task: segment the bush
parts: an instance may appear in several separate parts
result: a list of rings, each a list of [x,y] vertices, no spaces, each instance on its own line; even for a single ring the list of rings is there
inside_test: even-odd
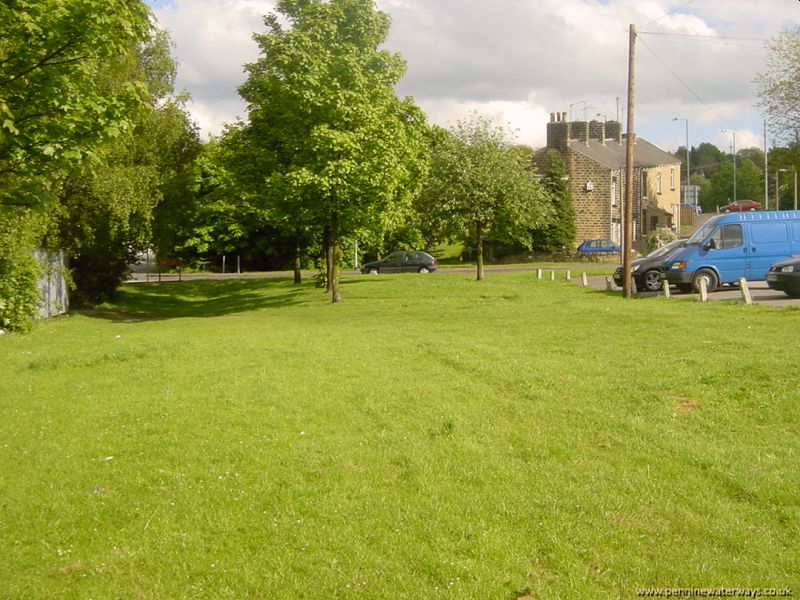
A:
[[[678,238],[673,230],[669,228],[656,228],[645,235],[645,254],[648,254],[658,247],[659,247]]]
[[[0,207],[0,328],[24,331],[30,328],[40,305],[41,297],[38,285],[41,268],[33,253],[36,242],[42,230],[42,218],[29,209]]]

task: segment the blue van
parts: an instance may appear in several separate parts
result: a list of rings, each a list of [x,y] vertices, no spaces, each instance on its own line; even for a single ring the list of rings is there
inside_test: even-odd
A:
[[[767,271],[772,263],[800,253],[800,211],[765,211],[722,214],[711,218],[687,240],[686,247],[673,254],[661,266],[663,280],[686,292],[699,291],[699,279],[706,278],[707,290],[712,291],[723,283],[736,283],[741,276],[749,281],[766,279]]]

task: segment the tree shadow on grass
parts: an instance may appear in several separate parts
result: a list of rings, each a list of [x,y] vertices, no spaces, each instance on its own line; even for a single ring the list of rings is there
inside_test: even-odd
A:
[[[299,305],[313,300],[313,290],[310,284],[294,285],[291,280],[262,279],[256,280],[192,281],[165,283],[142,283],[124,286],[120,289],[116,300],[99,308],[75,311],[86,316],[120,322],[134,322],[183,318],[203,318]]]

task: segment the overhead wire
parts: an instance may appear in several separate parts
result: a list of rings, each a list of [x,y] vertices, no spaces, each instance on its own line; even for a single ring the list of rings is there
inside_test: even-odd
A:
[[[720,121],[724,123],[728,123],[727,119],[723,117],[710,105],[693,90],[687,83],[683,81],[661,57],[637,34],[637,36],[642,44],[679,84],[683,87],[699,102],[717,116]],[[649,35],[661,35],[678,37],[703,38],[721,39],[715,36],[703,36],[687,34],[659,34],[652,32],[640,32]],[[757,40],[754,38],[729,38],[732,39],[747,39],[750,41],[767,41],[765,40]],[[730,126],[731,130],[734,127]]]
[[[661,16],[657,18],[652,20],[643,26],[646,27],[654,23],[672,15],[678,11],[693,3],[696,0],[688,0],[687,2],[665,13]]]

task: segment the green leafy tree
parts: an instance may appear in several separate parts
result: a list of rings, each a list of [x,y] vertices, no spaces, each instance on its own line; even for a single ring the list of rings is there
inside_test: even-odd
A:
[[[170,43],[165,33],[159,32],[147,42],[132,46],[127,55],[108,62],[97,74],[98,86],[112,91],[133,82],[140,82],[146,105],[131,116],[131,127],[114,139],[97,145],[93,152],[93,162],[68,170],[59,189],[61,246],[68,250],[78,300],[94,303],[112,298],[136,254],[151,246],[153,212],[166,195],[180,196],[187,183],[187,176],[199,148],[196,129],[188,117],[182,99],[170,97],[176,65],[170,54]]]
[[[451,133],[436,147],[431,160],[428,195],[439,199],[438,208],[447,217],[452,232],[472,241],[476,247],[477,259],[477,280],[484,280],[484,244],[488,238],[513,241],[531,248],[531,230],[541,227],[548,221],[552,211],[545,193],[527,167],[528,162],[524,154],[514,147],[512,134],[477,114],[471,114],[469,118],[459,121]]]
[[[390,23],[388,15],[375,9],[372,0],[278,0],[275,12],[264,18],[268,31],[255,36],[262,58],[246,67],[249,76],[239,93],[248,104],[248,135],[263,178],[257,188],[279,220],[294,219],[299,230],[312,226],[324,233],[329,287],[334,304],[341,301],[338,273],[340,239],[344,236],[369,233],[376,239],[405,216],[425,165],[424,116],[410,99],[398,100],[394,90],[406,67],[401,57],[379,48],[388,34]]]
[[[236,173],[239,158],[247,159],[247,150],[236,147],[242,140],[238,126],[228,126],[220,138],[213,138],[203,145],[195,163],[188,189],[161,203],[156,210],[156,246],[158,254],[165,257],[177,256],[190,262],[210,260],[227,253],[240,252],[248,246],[254,233],[267,226],[266,216],[260,204],[244,186]]]
[[[697,148],[692,148],[691,155],[691,166],[693,174],[703,174],[709,179],[718,171],[722,164],[730,160],[726,154],[714,145],[707,142],[702,142]]]
[[[703,175],[699,174],[693,174],[691,177],[691,184],[698,186],[698,201],[704,212],[712,212],[716,210],[716,206],[713,202],[711,196],[711,181]]]
[[[41,177],[66,164],[71,165],[91,155],[98,140],[115,138],[131,127],[131,115],[142,102],[142,89],[138,82],[130,81],[109,92],[97,76],[99,66],[127,53],[131,44],[146,40],[152,29],[149,9],[139,0],[7,0],[0,4],[0,154],[0,202],[8,204],[34,203],[51,197],[48,192],[49,177]]]
[[[778,197],[782,209],[794,208],[795,184],[795,173],[800,172],[800,144],[793,144],[788,147],[776,147],[771,150],[769,156],[770,177],[769,182],[770,196],[775,199],[775,185],[779,185]],[[776,182],[775,174],[780,170],[780,174]]]
[[[736,193],[737,199],[757,199],[763,197],[763,172],[751,161],[747,159],[742,161],[737,161],[736,174]],[[714,211],[719,206],[727,204],[733,200],[733,162],[724,164],[721,168],[711,179],[708,198],[704,200],[704,208]]]
[[[785,143],[796,143],[800,129],[800,27],[784,29],[768,43],[765,70],[756,77],[760,106],[764,108],[768,116],[767,122],[774,138]]]
[[[551,149],[547,154],[547,165],[541,181],[541,185],[549,200],[552,208],[552,219],[548,225],[534,232],[533,238],[534,248],[547,252],[555,253],[574,250],[577,231],[576,220],[576,213],[568,186],[566,165],[561,154],[557,151]]]
[[[98,74],[110,64],[127,55],[131,47],[149,38],[152,31],[149,8],[139,0],[6,0],[0,4],[0,174],[0,231],[13,233],[0,236],[0,269],[3,281],[0,287],[0,319],[9,326],[23,328],[36,309],[36,265],[31,255],[35,246],[46,243],[44,237],[57,203],[63,171],[93,160],[97,142],[115,139],[131,128],[136,114],[143,104],[143,87],[138,81],[128,81],[111,89]],[[40,211],[34,214],[26,207],[35,207]]]

